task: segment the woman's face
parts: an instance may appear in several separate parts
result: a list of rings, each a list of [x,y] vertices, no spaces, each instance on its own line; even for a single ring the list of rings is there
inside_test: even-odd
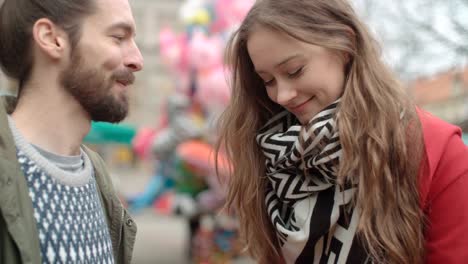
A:
[[[267,93],[271,100],[282,106],[297,117],[302,124],[306,124],[318,113],[341,96],[343,92],[345,77],[345,60],[337,54],[325,48],[300,41],[291,37],[286,34],[263,27],[258,27],[251,34],[247,42],[248,53],[254,65],[256,72],[264,82]]]

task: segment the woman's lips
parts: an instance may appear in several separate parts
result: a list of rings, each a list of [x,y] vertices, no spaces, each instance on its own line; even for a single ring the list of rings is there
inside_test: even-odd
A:
[[[306,108],[307,103],[311,101],[314,97],[312,97],[310,98],[304,102],[296,106],[290,108],[290,111],[296,114],[300,114],[303,113]]]

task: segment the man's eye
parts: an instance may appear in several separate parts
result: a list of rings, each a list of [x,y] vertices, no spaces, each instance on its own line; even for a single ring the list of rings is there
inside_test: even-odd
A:
[[[113,36],[112,36],[115,40],[120,41],[121,41],[125,38],[123,36],[115,35]]]

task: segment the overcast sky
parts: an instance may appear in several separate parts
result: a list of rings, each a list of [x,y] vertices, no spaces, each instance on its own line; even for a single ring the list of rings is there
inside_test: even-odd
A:
[[[467,58],[462,56],[452,48],[442,44],[435,39],[433,35],[424,34],[423,31],[413,26],[404,19],[404,14],[399,11],[398,5],[403,3],[409,13],[410,19],[423,22],[432,26],[443,35],[448,37],[456,43],[465,43],[468,47],[468,35],[455,34],[450,18],[454,18],[462,24],[468,31],[468,2],[462,3],[463,0],[408,0],[404,1],[354,0],[355,5],[362,18],[367,22],[382,45],[384,53],[384,59],[398,71],[398,67],[405,69],[407,75],[403,78],[411,79],[423,75],[429,75],[449,69],[455,66],[461,67],[467,64]]]

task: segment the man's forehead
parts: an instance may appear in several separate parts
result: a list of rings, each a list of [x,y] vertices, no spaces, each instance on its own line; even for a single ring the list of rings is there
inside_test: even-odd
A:
[[[133,16],[131,8],[129,3],[128,0],[95,0],[97,4],[97,13],[103,15],[103,14],[108,15],[111,17],[114,16],[121,17],[122,19],[129,20],[133,21]]]
[[[121,22],[116,22],[114,23],[109,26],[109,30],[113,30],[118,29],[123,30],[132,35],[135,34],[135,26],[133,22],[129,21],[119,21]]]
[[[135,24],[131,8],[127,0],[95,0],[97,4],[97,12],[93,15],[91,19],[101,23],[105,23],[105,26],[109,28],[121,28],[133,32],[135,31]]]

